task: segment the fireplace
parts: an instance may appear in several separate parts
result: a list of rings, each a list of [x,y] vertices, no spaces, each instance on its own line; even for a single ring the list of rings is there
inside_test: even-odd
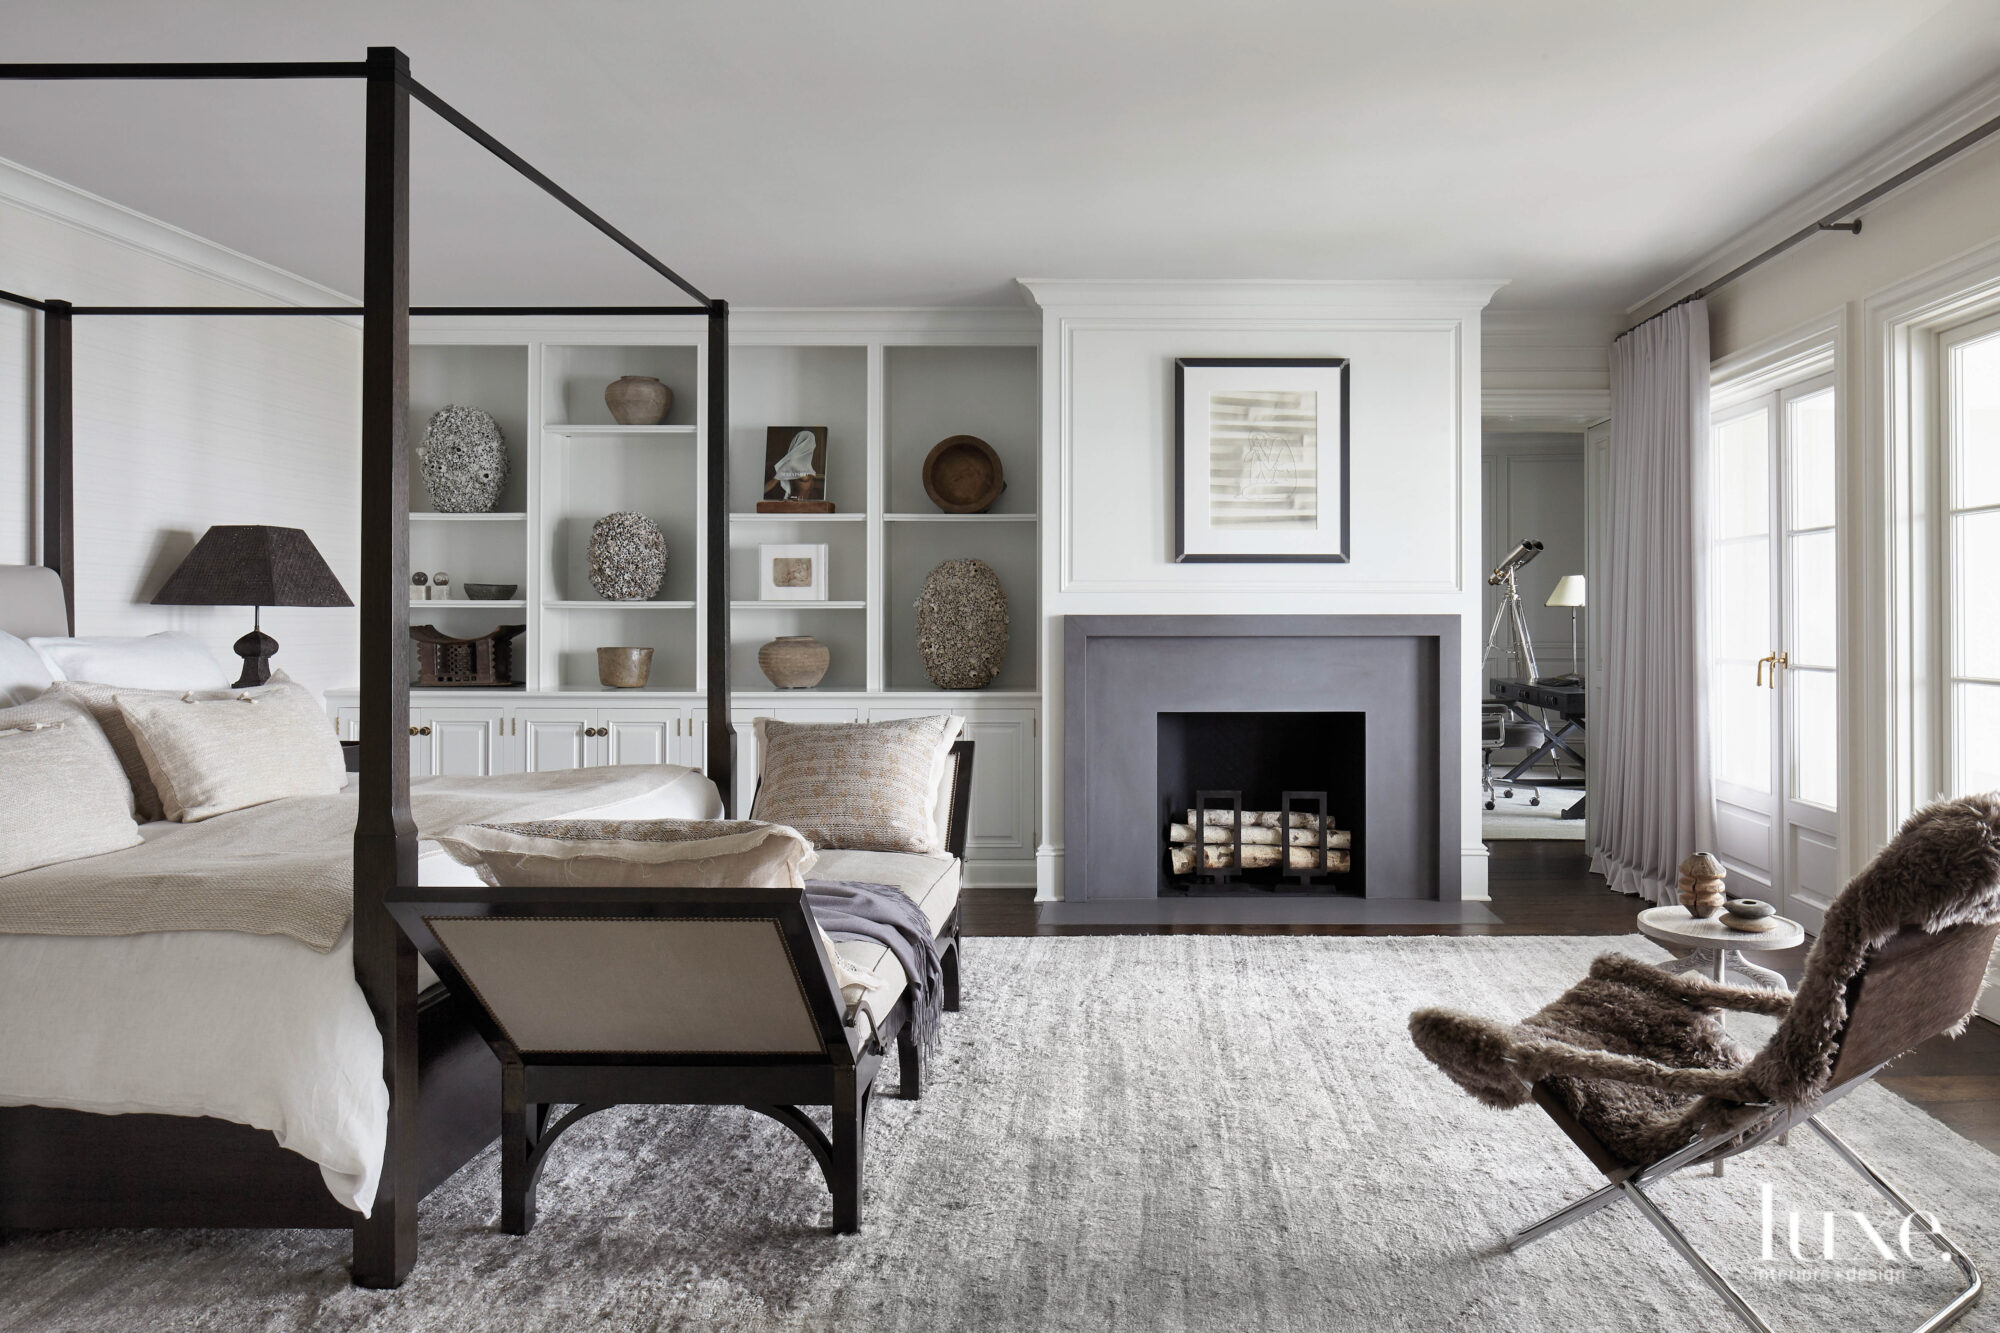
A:
[[[1240,885],[1185,886],[1171,873],[1170,826],[1190,811],[1199,791],[1237,792],[1244,811],[1279,813],[1286,792],[1325,793],[1333,828],[1348,836],[1349,869],[1306,884],[1294,897],[1460,901],[1461,620],[1455,615],[1145,616],[1066,616],[1062,688],[1064,897],[1073,902],[1221,896],[1269,901],[1276,890],[1244,891]],[[1243,882],[1281,879],[1245,872]]]
[[[1365,850],[1354,838],[1366,817],[1366,714],[1353,711],[1277,712],[1199,712],[1157,713],[1157,807],[1165,844],[1158,892],[1165,894],[1295,891],[1365,895]]]

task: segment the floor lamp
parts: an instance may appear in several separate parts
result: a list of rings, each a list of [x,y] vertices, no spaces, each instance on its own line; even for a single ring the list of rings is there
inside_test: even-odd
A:
[[[1562,576],[1544,604],[1551,607],[1567,607],[1571,610],[1572,646],[1571,658],[1572,672],[1579,680],[1583,678],[1583,664],[1578,655],[1577,626],[1577,610],[1586,605],[1586,581],[1584,575],[1575,574]]]

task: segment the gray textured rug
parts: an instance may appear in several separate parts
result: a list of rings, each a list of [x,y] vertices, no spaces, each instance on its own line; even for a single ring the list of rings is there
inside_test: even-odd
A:
[[[1627,1205],[1612,1209],[1513,1256],[1498,1247],[1503,1233],[1593,1188],[1598,1178],[1539,1112],[1484,1110],[1423,1063],[1403,1031],[1409,1008],[1439,1001],[1515,1018],[1548,1000],[1608,947],[1660,958],[1647,941],[1580,938],[1265,938],[1189,936],[968,941],[966,1011],[946,1019],[945,1054],[922,1102],[878,1101],[869,1148],[864,1235],[828,1236],[828,1196],[804,1149],[774,1124],[740,1110],[623,1109],[583,1122],[553,1152],[532,1237],[497,1233],[497,1168],[489,1152],[424,1204],[419,1266],[400,1292],[351,1289],[344,1236],[332,1233],[146,1232],[10,1235],[0,1247],[0,1329],[631,1330],[1298,1330],[1471,1329],[1519,1332],[1736,1328],[1726,1310]],[[1859,1207],[1894,1244],[1894,1218],[1809,1134],[1790,1146],[1661,1185],[1657,1198],[1784,1329],[1904,1329],[1949,1288],[1940,1266],[1883,1262],[1842,1210]],[[2000,1161],[1889,1093],[1869,1087],[1827,1117],[1992,1267],[2000,1255]],[[1785,1218],[1799,1211],[1804,1252],[1816,1256],[1824,1210],[1836,1210],[1836,1264],[1795,1262],[1786,1253]],[[1774,1187],[1777,1259],[1761,1261],[1761,1188]],[[1967,1327],[1996,1326],[1976,1309]]]

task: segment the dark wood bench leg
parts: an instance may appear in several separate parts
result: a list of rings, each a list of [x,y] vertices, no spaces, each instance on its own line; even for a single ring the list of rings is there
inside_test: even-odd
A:
[[[912,1035],[911,1024],[906,1021],[898,1037],[899,1070],[900,1074],[899,1097],[904,1100],[916,1100],[920,1098],[922,1086],[922,1061],[919,1049]]]
[[[858,1086],[855,1071],[850,1068],[836,1071],[833,1113],[831,1188],[833,1199],[833,1231],[837,1234],[855,1234],[861,1231],[861,1195],[868,1088]]]
[[[941,956],[943,988],[942,1008],[949,1012],[957,1012],[960,1008],[960,937],[959,928],[954,920],[952,934]]]
[[[547,1108],[524,1103],[523,1070],[519,1064],[503,1065],[502,1128],[501,1133],[502,1203],[501,1226],[506,1234],[527,1235],[534,1225],[536,1212],[536,1173],[532,1166],[532,1155]]]

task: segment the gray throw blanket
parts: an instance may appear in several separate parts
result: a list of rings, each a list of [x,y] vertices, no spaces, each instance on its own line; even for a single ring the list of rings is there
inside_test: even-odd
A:
[[[941,955],[926,917],[913,899],[895,887],[869,883],[807,879],[806,895],[818,924],[832,939],[873,941],[886,947],[902,968],[910,986],[910,1034],[921,1052],[929,1053],[937,1043],[943,999]]]

